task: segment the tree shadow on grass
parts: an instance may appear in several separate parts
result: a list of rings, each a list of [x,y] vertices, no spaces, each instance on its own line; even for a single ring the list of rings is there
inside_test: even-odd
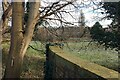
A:
[[[35,57],[33,57],[25,56],[24,61],[22,68],[22,71],[21,78],[38,78],[43,79],[44,77],[44,66],[45,58]]]
[[[31,56],[27,56],[27,54],[24,58],[24,61],[22,67],[21,79],[26,79],[35,78],[44,79],[44,67],[45,57],[43,57],[37,56],[39,57]],[[6,48],[5,47],[2,51],[2,75],[4,75],[5,67],[7,59],[8,53],[8,49]]]

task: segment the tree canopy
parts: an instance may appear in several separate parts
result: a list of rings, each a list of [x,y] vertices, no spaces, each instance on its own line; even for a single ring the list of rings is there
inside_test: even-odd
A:
[[[96,22],[90,30],[90,32],[92,39],[95,39],[93,40],[97,41],[102,44],[103,43],[102,39],[103,41],[104,32],[102,28],[102,25],[98,22]]]
[[[101,3],[101,5],[104,10],[105,11],[100,13],[105,14],[106,14],[105,18],[110,19],[112,19],[112,23],[110,24],[108,29],[107,31],[100,28],[102,28],[102,27],[97,21],[95,24],[95,26],[94,24],[91,30],[91,34],[93,39],[97,41],[101,44],[108,48],[110,47],[111,48],[116,48],[116,50],[120,50],[120,2],[103,2],[105,3]]]
[[[106,32],[106,37],[107,39],[106,40],[110,43],[106,45],[108,45],[114,48],[116,48],[120,50],[120,45],[119,47],[120,43],[120,1],[118,2],[104,2],[102,6],[103,9],[104,7],[105,11],[104,13],[107,14],[106,18],[111,19],[114,21],[110,24],[109,28],[113,31],[109,32]]]

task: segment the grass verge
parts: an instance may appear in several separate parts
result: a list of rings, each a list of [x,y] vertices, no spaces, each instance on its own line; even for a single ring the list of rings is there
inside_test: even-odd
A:
[[[106,51],[104,47],[99,45],[95,43],[94,42],[89,45],[88,46],[89,42],[79,42],[77,43],[67,43],[67,45],[65,45],[63,50],[68,52],[71,54],[69,55],[74,55],[82,59],[89,60],[87,61],[93,62],[97,64],[101,65],[114,70],[118,71],[119,64],[118,61],[118,54],[115,50],[107,49]]]
[[[28,79],[32,78],[36,78],[43,79],[44,77],[44,63],[45,61],[44,50],[40,51],[37,51],[29,47],[27,50],[26,55],[25,55],[23,64],[22,69],[21,78],[25,79],[30,78]],[[10,45],[10,44],[11,43],[7,42],[3,44],[2,45],[2,64],[3,62],[2,67],[2,73],[4,76],[5,67],[7,58]],[[34,43],[32,41],[32,45],[33,47],[41,49],[41,47],[39,47]],[[39,43],[38,45],[40,45]]]

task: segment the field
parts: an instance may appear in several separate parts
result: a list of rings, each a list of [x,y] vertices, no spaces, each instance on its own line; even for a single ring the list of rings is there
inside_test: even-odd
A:
[[[91,43],[87,42],[68,42],[70,43],[66,42],[68,43],[64,43],[63,50],[69,52],[70,55],[75,55],[75,56],[80,58],[83,59],[99,64],[114,70],[118,71],[118,53],[114,50],[109,49],[105,50],[106,49],[102,46],[98,45],[94,42]],[[45,54],[45,43],[42,43],[37,41],[33,41],[29,44],[33,47],[29,47],[25,56],[24,61],[24,65],[23,63],[21,78],[43,78],[44,76],[44,68],[45,56],[44,52]],[[1,46],[3,47],[3,58],[2,56],[3,60],[3,71],[4,73],[5,64],[7,57],[8,52],[10,43],[5,43]]]
[[[21,78],[39,78],[43,79],[44,77],[44,68],[45,56],[43,51],[37,51],[29,47],[25,56],[24,61],[22,68]],[[2,74],[4,75],[5,64],[6,62],[9,49],[9,47],[10,43],[8,41],[7,43],[3,43],[2,46],[3,47],[2,54],[2,63],[3,61],[2,67],[2,71],[3,73]],[[37,46],[37,49],[42,49],[42,47],[38,45],[35,44],[37,43],[31,43],[32,46],[36,48]]]
[[[94,42],[86,42],[82,41],[80,42],[70,42],[64,43],[63,50],[68,52],[71,54],[69,55],[74,55],[82,59],[89,60],[87,61],[93,62],[98,64],[109,68],[114,70],[118,71],[118,65],[119,67],[118,60],[118,52],[116,52],[113,48],[113,50],[109,48],[110,49],[106,49],[105,47]],[[45,52],[45,43],[41,43],[37,41],[35,42],[31,42],[31,45],[35,46],[33,47],[35,48],[43,50],[42,53]]]
[[[119,67],[118,60],[118,53],[114,50],[108,49],[106,50],[103,46],[96,44],[98,43],[93,42],[89,43],[91,42],[68,42],[70,43],[66,43],[63,49],[63,50],[68,52],[72,55],[74,55],[82,59],[88,60],[88,61],[96,63],[103,66],[107,67],[111,69],[113,69],[117,71],[118,71],[118,65]]]

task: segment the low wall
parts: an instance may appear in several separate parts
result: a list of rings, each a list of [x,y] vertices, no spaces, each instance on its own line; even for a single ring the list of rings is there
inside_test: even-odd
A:
[[[102,80],[113,79],[114,77],[114,80],[118,80],[118,72],[115,71],[99,65],[92,63],[88,61],[83,60],[77,57],[64,52],[57,46],[47,46],[46,49],[47,47],[46,52],[46,60],[45,75],[45,79],[48,80],[51,78],[52,79],[57,79],[55,78],[60,79],[58,78],[70,79],[74,78],[76,79],[85,78],[89,79],[87,78],[94,80],[92,79]]]

